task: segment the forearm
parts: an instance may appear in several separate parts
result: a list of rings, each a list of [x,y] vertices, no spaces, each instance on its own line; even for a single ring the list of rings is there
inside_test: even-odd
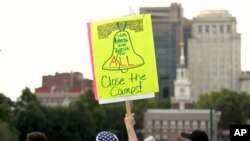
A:
[[[128,137],[128,141],[138,141],[137,136],[136,134],[133,126],[126,126]]]

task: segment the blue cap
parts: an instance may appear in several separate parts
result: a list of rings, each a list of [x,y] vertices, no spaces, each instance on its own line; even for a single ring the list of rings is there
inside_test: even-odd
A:
[[[100,131],[96,137],[96,141],[118,141],[118,140],[117,136],[113,133],[106,131],[102,131],[101,133]]]

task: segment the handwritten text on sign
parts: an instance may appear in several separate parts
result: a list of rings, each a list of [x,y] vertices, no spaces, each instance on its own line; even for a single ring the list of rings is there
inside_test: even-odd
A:
[[[123,78],[122,77],[118,78],[112,78],[111,76],[103,75],[101,81],[102,87],[104,88],[108,88],[110,93],[110,96],[119,96],[127,94],[131,94],[132,95],[137,93],[141,93],[142,91],[142,81],[146,80],[146,76],[145,74],[139,75],[140,74],[135,74],[131,73],[131,77],[126,80]],[[128,81],[134,84],[129,87],[126,87],[118,88],[118,86],[126,86],[126,81]]]
[[[91,34],[89,34],[91,41],[91,50],[93,71],[95,84],[96,88],[95,90],[97,99],[102,99],[132,96],[133,95],[141,95],[156,92],[159,90],[158,85],[158,79],[156,67],[155,52],[154,47],[152,27],[151,17],[148,13],[144,15],[131,16],[114,19],[95,22],[90,23],[88,27]]]

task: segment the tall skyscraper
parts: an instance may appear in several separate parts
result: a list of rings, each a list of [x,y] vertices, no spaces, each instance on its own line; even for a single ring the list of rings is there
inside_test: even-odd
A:
[[[183,18],[183,10],[180,4],[172,3],[170,7],[140,7],[140,14],[151,14],[152,20],[153,29],[155,46],[158,73],[159,83],[160,90],[157,96],[159,98],[167,98],[174,95],[174,81],[176,77],[176,68],[179,61],[179,56],[180,52],[179,48],[179,44],[181,40],[182,33],[179,31],[184,30],[184,41],[186,44],[187,39],[190,35],[190,26],[188,26],[188,20]],[[187,54],[187,50],[184,50],[184,54]],[[181,21],[185,22],[182,26]]]
[[[199,15],[193,19],[192,24],[192,38],[188,40],[188,65],[191,83],[192,85],[192,94],[197,98],[199,94],[205,93],[209,93],[213,91],[218,91],[223,88],[234,90],[239,90],[239,79],[241,72],[241,35],[237,31],[236,24],[237,26],[236,18],[224,10],[210,10],[206,11],[201,11]]]

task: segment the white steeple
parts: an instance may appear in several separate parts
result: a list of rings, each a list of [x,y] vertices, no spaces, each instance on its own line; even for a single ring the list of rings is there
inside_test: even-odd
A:
[[[184,49],[184,45],[182,41],[180,44],[180,64],[176,71],[176,80],[174,81],[175,91],[174,99],[179,100],[187,100],[191,99],[191,93],[190,86],[191,86],[190,82],[188,78],[188,71],[185,65]]]
[[[192,104],[193,102],[193,100],[191,96],[191,84],[188,77],[188,70],[185,64],[184,46],[183,37],[183,30],[181,25],[180,33],[181,37],[180,42],[180,57],[179,64],[176,71],[176,79],[174,82],[174,96],[171,100],[172,104],[176,104],[180,105],[178,106],[180,110],[184,110],[187,103],[188,104]]]
[[[180,65],[183,66],[185,65],[185,61],[184,50],[184,44],[182,41],[180,44]]]

